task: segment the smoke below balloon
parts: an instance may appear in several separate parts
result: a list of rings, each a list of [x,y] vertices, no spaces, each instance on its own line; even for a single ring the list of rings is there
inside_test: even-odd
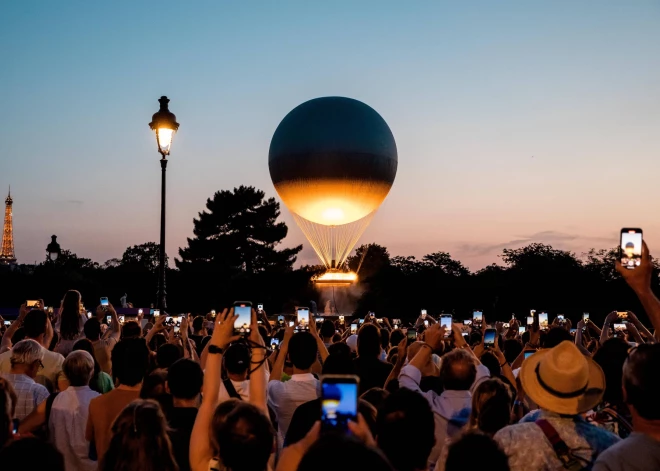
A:
[[[319,315],[351,315],[357,307],[358,301],[366,289],[360,283],[349,286],[316,286],[319,293],[319,300],[318,311]]]

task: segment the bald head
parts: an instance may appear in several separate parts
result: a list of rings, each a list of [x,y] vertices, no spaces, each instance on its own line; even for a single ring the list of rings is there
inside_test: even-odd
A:
[[[473,357],[462,349],[457,349],[443,356],[440,371],[440,378],[443,384],[445,390],[469,390],[474,382],[476,377],[476,365]]]

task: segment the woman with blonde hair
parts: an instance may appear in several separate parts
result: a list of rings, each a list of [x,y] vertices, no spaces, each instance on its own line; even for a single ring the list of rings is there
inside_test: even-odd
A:
[[[511,420],[511,414],[513,403],[513,398],[510,387],[498,378],[492,378],[481,382],[472,395],[472,406],[468,426],[477,429],[491,437],[498,431],[509,424]]]
[[[180,471],[174,458],[165,417],[158,403],[152,400],[144,400],[140,399],[132,402],[124,408],[113,424],[110,445],[99,467],[100,471]]]

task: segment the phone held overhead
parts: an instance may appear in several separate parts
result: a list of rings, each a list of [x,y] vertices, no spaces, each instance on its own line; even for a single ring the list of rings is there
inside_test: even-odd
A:
[[[620,261],[622,266],[628,269],[634,269],[641,265],[643,238],[642,229],[638,228],[622,228],[620,235]]]
[[[357,376],[349,375],[323,375],[321,382],[321,428],[323,433],[328,433],[330,432],[344,434],[348,433],[348,421],[357,422],[358,412],[358,390],[359,380]]]
[[[234,322],[234,333],[240,335],[246,335],[250,333],[251,329],[252,303],[249,301],[235,301],[234,304],[234,315],[238,316]]]

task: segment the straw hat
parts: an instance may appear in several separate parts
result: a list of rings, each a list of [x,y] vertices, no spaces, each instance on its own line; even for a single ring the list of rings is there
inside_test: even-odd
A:
[[[588,411],[601,402],[605,387],[605,376],[599,365],[590,358],[584,356],[572,342],[564,341],[554,348],[539,351],[528,358],[523,362],[519,375],[525,393],[541,408],[560,414],[575,415]]]

